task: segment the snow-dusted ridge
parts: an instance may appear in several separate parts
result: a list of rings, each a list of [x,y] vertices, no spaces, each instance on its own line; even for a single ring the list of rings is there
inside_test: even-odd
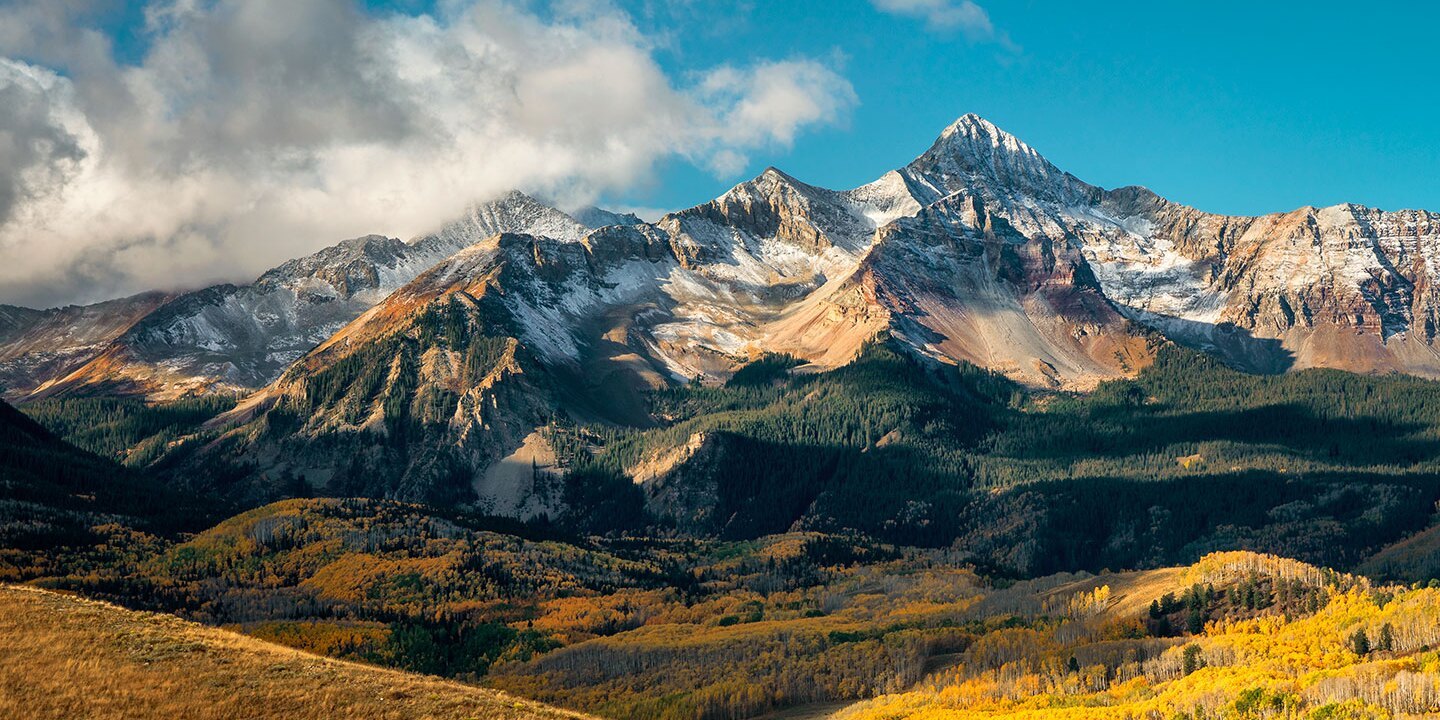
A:
[[[542,427],[556,416],[637,425],[653,422],[640,391],[691,381],[717,382],[761,352],[792,353],[817,370],[843,365],[881,332],[936,364],[967,362],[998,371],[1032,387],[1081,389],[1138,371],[1153,359],[1158,334],[1219,354],[1235,365],[1269,372],[1307,364],[1440,375],[1435,338],[1440,216],[1418,212],[1386,213],[1350,205],[1243,219],[1203,213],[1135,187],[1106,191],[1063,173],[1030,147],[978,117],[965,115],[914,161],[856,189],[837,191],[809,185],[773,167],[706,203],[645,223],[612,214],[579,212],[591,226],[518,194],[473,210],[440,231],[406,242],[378,236],[354,239],[276,268],[251,286],[214,288],[177,299],[142,321],[69,383],[76,392],[124,376],[153,396],[185,388],[254,388],[239,372],[277,378],[207,426],[224,437],[201,452],[231,453],[269,477],[303,476],[320,485],[345,472],[344,491],[369,478],[385,493],[445,490],[444,502],[479,500],[486,509],[523,516],[548,508],[535,468],[550,449]],[[317,393],[311,381],[344,363],[340,378],[362,365],[365,379],[337,393]],[[264,432],[276,407],[289,411],[287,433]],[[470,486],[454,482],[457,467],[471,472]],[[8,313],[0,321],[24,322],[25,313]]]
[[[163,397],[194,391],[242,391],[273,381],[289,364],[434,267],[454,262],[500,232],[540,239],[530,253],[502,253],[518,286],[505,288],[508,311],[530,351],[554,363],[587,363],[604,329],[663,377],[722,376],[754,353],[784,350],[825,365],[843,362],[860,340],[886,328],[942,362],[963,360],[993,367],[1031,384],[1081,387],[1143,366],[1143,327],[1262,369],[1313,365],[1440,375],[1434,340],[1440,325],[1440,216],[1422,211],[1384,212],[1350,204],[1256,217],[1222,217],[1171,203],[1139,187],[1105,191],[1062,171],[1024,142],[974,114],[954,122],[914,161],[856,189],[836,191],[809,185],[773,167],[710,202],[650,222],[589,207],[570,216],[518,193],[476,206],[435,232],[405,241],[379,236],[357,238],[281,265],[247,286],[220,286],[185,295],[152,312],[99,351],[93,362],[47,382],[42,394],[104,389]]]
[[[500,232],[542,233],[574,243],[590,230],[569,216],[516,191],[493,201],[476,204],[434,233],[405,242],[378,234],[350,239],[268,270],[249,286],[220,285],[188,293],[149,314],[92,354],[93,360],[34,389],[35,396],[102,391],[166,398],[196,392],[244,392],[275,380],[285,368],[400,287],[459,250]]]

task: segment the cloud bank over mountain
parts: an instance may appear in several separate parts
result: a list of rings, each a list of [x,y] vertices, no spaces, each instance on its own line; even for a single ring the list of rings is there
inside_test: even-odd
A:
[[[379,231],[404,237],[428,231],[472,202],[518,187],[576,204],[649,180],[658,162],[678,158],[724,176],[742,170],[751,151],[786,145],[806,129],[843,120],[858,100],[850,84],[828,63],[805,57],[763,59],[674,77],[655,60],[655,45],[628,15],[607,5],[574,2],[540,10],[501,2],[445,3],[433,15],[370,14],[347,0],[163,0],[145,8],[145,52],[137,61],[123,61],[84,3],[57,5],[36,0],[0,9],[0,256],[0,302],[42,305],[94,299],[149,288],[244,279],[282,260],[350,235]]]

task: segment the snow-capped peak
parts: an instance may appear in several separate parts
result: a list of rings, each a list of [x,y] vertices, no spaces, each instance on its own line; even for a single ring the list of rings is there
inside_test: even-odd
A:
[[[974,113],[963,116],[946,128],[927,151],[901,171],[913,184],[923,204],[928,204],[959,191],[980,187],[1001,195],[1022,195],[1070,204],[1081,202],[1096,190],[1051,164],[1031,146]]]
[[[738,198],[754,198],[773,195],[782,190],[798,192],[803,195],[811,194],[819,189],[802,182],[774,167],[768,167],[753,179],[737,184],[718,199],[719,201],[734,200]]]
[[[512,191],[498,199],[473,205],[459,218],[447,224],[436,233],[413,240],[410,244],[420,247],[433,247],[445,250],[446,255],[500,232],[515,232],[543,236],[565,241],[579,241],[590,229],[570,216],[519,191]]]
[[[942,133],[940,138],[945,139],[957,134],[961,134],[972,137],[981,136],[992,138],[995,143],[1009,142],[1022,146],[1026,145],[1014,136],[1006,132],[985,118],[975,113],[966,113],[949,125]]]

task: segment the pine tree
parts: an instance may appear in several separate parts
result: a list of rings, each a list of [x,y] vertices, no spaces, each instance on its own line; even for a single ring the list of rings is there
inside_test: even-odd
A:
[[[1350,638],[1350,644],[1353,651],[1358,655],[1362,657],[1369,654],[1371,650],[1370,642],[1363,628],[1358,628]]]
[[[1205,663],[1201,654],[1201,648],[1197,645],[1191,644],[1186,646],[1182,652],[1182,673],[1187,676],[1204,667]]]
[[[1187,614],[1187,621],[1186,619],[1187,631],[1191,634],[1198,634],[1204,631],[1204,616],[1198,608],[1192,608]]]
[[[1173,633],[1173,628],[1169,618],[1163,616],[1157,621],[1155,633],[1157,637],[1170,637]]]

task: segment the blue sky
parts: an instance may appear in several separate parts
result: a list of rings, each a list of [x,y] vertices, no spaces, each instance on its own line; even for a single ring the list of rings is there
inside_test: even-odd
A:
[[[571,205],[586,202],[657,212],[699,204],[772,165],[822,187],[853,188],[911,160],[960,114],[976,112],[1025,140],[1061,168],[1104,188],[1141,184],[1171,199],[1217,213],[1254,214],[1351,201],[1384,209],[1440,207],[1440,100],[1433,88],[1440,66],[1431,37],[1440,23],[1440,5],[1429,3],[1080,2],[1053,0],[833,0],[822,1],[582,0],[0,0],[0,166],[0,301],[37,305],[99,299],[151,288],[249,280],[267,268],[347,237],[374,232],[406,238],[429,232],[475,201],[517,186]]]
[[[659,53],[660,62],[677,69],[734,59],[738,53],[784,50],[814,55],[838,54],[860,100],[845,125],[804,135],[789,151],[754,160],[752,172],[772,163],[818,185],[845,186],[864,182],[918,154],[950,120],[974,111],[1027,141],[1059,167],[1102,187],[1142,184],[1172,199],[1215,212],[1252,214],[1349,201],[1382,207],[1440,207],[1440,58],[1434,42],[1440,5],[1429,3],[1086,2],[1026,0],[982,3],[994,23],[1019,49],[969,40],[961,31],[929,31],[922,21],[880,13],[866,1],[755,3],[749,12],[726,12],[727,3],[697,3],[673,31],[677,43]],[[726,183],[678,166],[641,203],[673,205],[713,195]]]
[[[754,58],[817,57],[827,59],[853,84],[860,102],[835,124],[799,135],[792,147],[773,146],[751,154],[745,178],[773,164],[808,182],[836,188],[861,184],[921,153],[945,125],[966,112],[976,112],[1026,141],[1063,169],[1105,188],[1139,183],[1180,202],[1213,212],[1255,214],[1350,201],[1390,209],[1406,207],[1440,208],[1440,56],[1433,45],[1440,4],[1407,2],[1285,2],[1093,3],[1062,0],[1013,0],[981,2],[997,32],[995,38],[975,38],[960,28],[933,28],[920,16],[883,12],[868,0],[757,2],[626,0],[618,3],[656,43],[655,58],[676,77],[721,64],[743,64]],[[662,208],[687,207],[719,194],[741,177],[719,177],[680,159],[669,159],[655,182],[606,198],[613,203]],[[134,31],[140,8],[134,3],[113,22],[120,55],[133,57],[144,50]],[[371,12],[437,13],[434,0],[368,0]]]

